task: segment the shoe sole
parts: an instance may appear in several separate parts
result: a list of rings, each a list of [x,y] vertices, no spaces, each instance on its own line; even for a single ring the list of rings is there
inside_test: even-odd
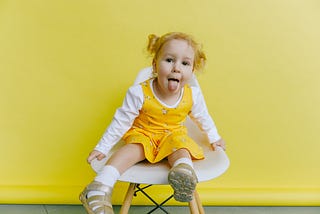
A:
[[[196,187],[197,181],[195,174],[191,173],[188,169],[180,168],[175,170],[170,171],[168,177],[168,181],[171,186],[174,190],[174,195],[175,200],[182,202],[189,202],[193,199],[193,195]]]

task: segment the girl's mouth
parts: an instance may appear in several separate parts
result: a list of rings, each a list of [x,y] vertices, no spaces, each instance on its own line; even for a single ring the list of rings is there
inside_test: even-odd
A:
[[[175,81],[179,83],[179,80],[174,78],[169,78],[168,81]]]
[[[178,89],[179,87],[180,80],[178,79],[173,78],[169,78],[168,81],[168,88],[170,91],[174,91]]]

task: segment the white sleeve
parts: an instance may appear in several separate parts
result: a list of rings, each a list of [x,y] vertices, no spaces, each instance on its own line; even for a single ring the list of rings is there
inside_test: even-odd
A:
[[[191,87],[192,91],[193,105],[190,115],[189,115],[192,120],[198,125],[200,129],[206,133],[210,143],[213,143],[221,139],[220,135],[219,135],[215,124],[212,118],[208,112],[208,110],[203,96],[200,89],[197,87]]]
[[[141,110],[144,98],[141,85],[136,85],[131,87],[130,87],[127,93],[123,102],[122,106],[117,109],[111,123],[106,130],[101,139],[96,146],[95,150],[102,152],[103,154],[107,154],[112,148],[123,136],[131,127],[135,119],[138,115],[140,110]]]

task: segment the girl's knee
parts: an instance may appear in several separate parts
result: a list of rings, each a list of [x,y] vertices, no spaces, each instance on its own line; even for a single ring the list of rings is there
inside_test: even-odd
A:
[[[127,146],[127,152],[130,154],[134,154],[132,155],[137,156],[138,159],[140,159],[144,160],[145,158],[144,148],[142,144],[136,143],[133,143],[125,145]]]
[[[180,149],[179,149],[175,151],[171,154],[168,157],[169,164],[171,165],[177,160],[182,158],[186,158],[191,159],[191,156],[188,149],[182,148]]]
[[[144,150],[143,145],[139,143],[132,143],[124,145],[129,148],[129,150],[133,151],[142,152],[143,154]]]
[[[177,155],[185,157],[190,157],[191,158],[189,150],[185,148],[181,148],[177,150],[173,153],[175,153]]]

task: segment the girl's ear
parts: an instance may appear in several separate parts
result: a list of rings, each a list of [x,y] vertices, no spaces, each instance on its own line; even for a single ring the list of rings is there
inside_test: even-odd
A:
[[[155,71],[156,63],[154,59],[152,62],[152,66],[154,72]]]
[[[153,77],[157,77],[156,64],[155,60],[153,60],[152,65],[152,73]]]

